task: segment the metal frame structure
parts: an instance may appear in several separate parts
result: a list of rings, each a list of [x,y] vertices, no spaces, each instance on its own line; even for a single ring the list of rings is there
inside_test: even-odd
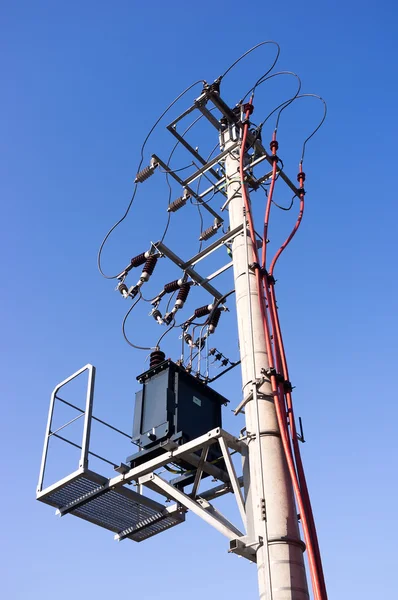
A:
[[[238,477],[231,456],[231,452],[241,454],[244,461],[248,460],[246,440],[236,438],[219,427],[181,446],[170,442],[165,445],[163,454],[131,469],[123,463],[117,465],[90,450],[90,437],[92,421],[96,421],[131,439],[128,435],[93,415],[95,366],[87,365],[56,386],[52,393],[45,436],[37,493],[37,499],[56,508],[56,514],[60,516],[71,514],[114,532],[116,540],[130,539],[139,542],[185,521],[185,513],[190,510],[230,540],[230,550],[255,562],[254,543],[248,543],[245,501],[242,493],[243,477]],[[78,469],[59,481],[43,488],[46,465],[49,452],[49,443],[52,436],[81,449]],[[160,476],[158,470],[171,465],[182,458],[193,466],[195,477],[191,492],[187,494],[171,482]],[[87,371],[88,376],[85,410],[59,397],[59,391],[71,381]],[[216,509],[210,501],[232,491],[235,496],[243,527],[237,527]],[[57,400],[77,410],[80,414],[52,432],[54,411]],[[57,433],[76,420],[80,417],[85,418],[81,446]],[[108,478],[89,469],[89,456],[93,456],[113,466],[118,475]],[[226,470],[221,469],[206,460],[210,445],[219,443]],[[208,474],[221,481],[220,485],[199,492],[203,474]],[[143,486],[166,498],[176,501],[173,505],[163,504],[142,493]],[[137,492],[130,488],[133,483],[137,486]]]

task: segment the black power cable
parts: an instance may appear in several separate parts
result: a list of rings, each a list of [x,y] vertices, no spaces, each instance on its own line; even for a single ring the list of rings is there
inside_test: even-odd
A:
[[[270,73],[276,64],[279,58],[280,52],[280,45],[276,42],[271,40],[267,40],[259,43],[251,48],[240,56],[238,59],[233,62],[219,78],[219,82],[244,58],[257,49],[265,45],[271,44],[277,46],[277,52],[276,56],[272,65],[266,74]]]
[[[205,80],[198,80],[189,86],[174,99],[163,112],[149,131],[141,147],[140,154],[140,161],[137,168],[137,172],[139,172],[144,159],[144,150],[149,138],[159,123],[167,113],[176,103],[180,99],[189,91],[198,84],[205,84]],[[109,276],[104,273],[101,266],[101,258],[103,247],[111,234],[124,220],[127,216],[134,201],[137,191],[137,184],[136,182],[132,196],[123,216],[113,225],[104,238],[101,244],[98,252],[97,261],[98,268],[102,276],[107,279],[116,279],[120,273],[119,270],[116,275]]]

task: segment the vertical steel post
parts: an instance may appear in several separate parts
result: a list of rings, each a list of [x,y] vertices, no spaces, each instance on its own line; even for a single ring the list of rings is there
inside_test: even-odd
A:
[[[80,456],[79,468],[88,469],[88,459],[90,440],[92,417],[92,410],[95,379],[95,375],[96,371],[95,367],[91,365],[87,365],[88,373],[88,380],[87,387],[85,411],[83,431],[81,457]]]
[[[283,450],[270,383],[263,380],[263,371],[269,366],[255,274],[248,268],[252,261],[252,243],[247,230],[239,171],[239,148],[232,149],[237,133],[233,125],[221,132],[221,149],[232,148],[225,160],[230,228],[232,230],[244,222],[244,232],[233,239],[232,252],[243,387],[243,398],[250,398],[245,406],[246,424],[248,439],[249,469],[245,469],[246,513],[248,517],[248,533],[254,536],[254,541],[261,540],[256,552],[260,600],[305,600],[309,598],[303,554],[304,545],[300,538],[294,496]]]

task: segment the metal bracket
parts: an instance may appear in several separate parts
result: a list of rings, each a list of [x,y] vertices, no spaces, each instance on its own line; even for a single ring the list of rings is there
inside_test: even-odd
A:
[[[247,536],[240,537],[230,541],[230,547],[229,552],[236,554],[247,559],[252,562],[256,563],[256,555],[257,551],[264,543],[261,537],[258,541],[250,542]]]
[[[163,242],[158,242],[155,244],[159,251],[163,254],[189,275],[193,281],[200,285],[213,296],[217,299],[222,298],[223,294],[220,292],[209,283],[207,279],[198,274],[191,266],[184,268],[186,264],[181,258],[168,248]]]
[[[193,197],[211,214],[216,218],[218,222],[222,223],[224,219],[205,202],[202,199],[184,180],[180,178],[178,174],[169,168],[167,164],[158,157],[157,155],[153,154],[152,158],[159,163],[160,166],[178,183],[187,190],[189,194]]]
[[[150,488],[154,491],[165,494],[169,497],[174,499],[201,518],[231,540],[243,535],[238,529],[217,511],[211,504],[206,501],[201,499],[197,502],[187,495],[173,486],[168,482],[156,474],[152,473],[139,478],[139,483]]]

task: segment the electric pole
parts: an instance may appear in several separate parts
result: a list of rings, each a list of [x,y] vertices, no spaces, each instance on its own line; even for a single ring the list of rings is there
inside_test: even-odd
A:
[[[142,541],[183,523],[189,510],[229,540],[229,551],[257,564],[260,600],[309,600],[304,555],[306,550],[314,600],[328,600],[316,528],[298,442],[304,440],[302,428],[297,432],[293,407],[292,390],[277,309],[274,272],[276,262],[295,235],[303,218],[305,193],[303,165],[305,146],[326,118],[326,102],[315,94],[299,94],[302,85],[295,73],[279,72],[268,77],[279,56],[278,44],[263,41],[240,58],[266,43],[277,45],[278,51],[273,65],[244,97],[251,100],[231,107],[221,98],[220,82],[239,59],[209,86],[203,79],[192,84],[173,101],[151,129],[142,146],[132,199],[123,217],[107,233],[98,252],[98,268],[105,278],[118,281],[116,291],[130,305],[121,324],[125,341],[136,350],[150,351],[149,368],[137,376],[140,388],[136,393],[132,436],[93,415],[95,367],[89,363],[56,386],[51,397],[36,499],[57,508],[58,515],[72,514],[113,532],[116,540]],[[100,254],[108,237],[128,214],[138,188],[156,173],[165,175],[170,192],[167,205],[168,221],[160,241],[151,243],[112,276],[103,273]],[[324,116],[315,130],[304,140],[296,186],[285,173],[276,138],[280,115],[296,98],[316,98],[324,104]],[[276,180],[282,182],[294,193],[291,205],[299,203],[297,221],[267,267],[268,227]],[[191,258],[177,255],[165,242],[171,216],[191,203],[198,207],[201,221],[200,250]],[[255,89],[274,75],[295,75],[300,84],[295,95],[276,107],[255,129],[249,121]],[[202,91],[189,107],[166,126],[175,142],[168,159],[152,153],[150,163],[143,167],[145,146],[154,128],[179,99],[203,81]],[[223,429],[221,408],[230,401],[210,385],[241,363],[243,397],[233,413],[245,413],[246,426],[237,437]],[[78,470],[48,486],[45,467],[52,437],[82,449]],[[90,449],[90,432],[93,419],[134,444],[136,449],[118,464]],[[218,347],[209,348],[229,297],[235,292],[240,357],[231,361]],[[153,346],[142,346],[132,342],[125,330],[126,319],[141,301],[149,301],[151,322],[165,329]],[[221,152],[206,159],[184,136],[204,117],[219,137]],[[142,294],[160,261],[178,269],[179,277],[164,283],[152,300]],[[63,399],[57,393],[76,378],[89,373],[84,409]],[[256,233],[248,191],[264,188],[266,199],[262,235]],[[241,518],[239,526],[229,520],[212,502],[232,492]],[[232,259],[205,277],[203,260],[227,246]],[[172,361],[161,348],[165,335],[181,330],[179,359]],[[53,431],[53,414],[59,403],[65,403],[80,414]],[[84,415],[84,425],[81,446],[58,433]],[[278,110],[269,154],[260,142],[263,124]],[[189,295],[194,298],[198,285],[207,293],[207,302],[181,318]],[[180,144],[191,155],[191,164],[180,168],[170,166],[174,152]],[[227,293],[219,288],[218,276],[233,268],[234,287]],[[89,466],[89,455],[114,468],[111,476],[94,471]],[[242,476],[238,473],[231,455],[241,454]],[[211,226],[204,230],[201,209],[213,220]],[[214,362],[224,368],[214,376]],[[156,494],[156,499],[143,493],[147,488]],[[229,228],[225,227],[225,209],[229,214]],[[172,201],[174,187],[181,194]],[[262,247],[261,266],[258,257],[258,247]],[[138,279],[132,270],[142,268]],[[300,539],[299,519],[305,542]]]
[[[234,144],[234,125],[229,124],[221,136],[222,149],[232,148],[225,161],[230,227],[231,231],[243,223],[244,229],[242,234],[233,239],[232,252],[243,390],[243,398],[248,399],[245,405],[246,427],[249,441],[248,448],[250,471],[250,482],[245,481],[246,495],[246,512],[248,520],[248,534],[261,541],[256,552],[260,600],[302,600],[309,599],[303,555],[304,545],[300,538],[294,497],[281,442],[271,386],[268,380],[264,380],[264,374],[269,367],[257,284],[255,274],[249,267],[252,262],[252,241],[248,234],[239,171],[239,157],[241,149]]]

